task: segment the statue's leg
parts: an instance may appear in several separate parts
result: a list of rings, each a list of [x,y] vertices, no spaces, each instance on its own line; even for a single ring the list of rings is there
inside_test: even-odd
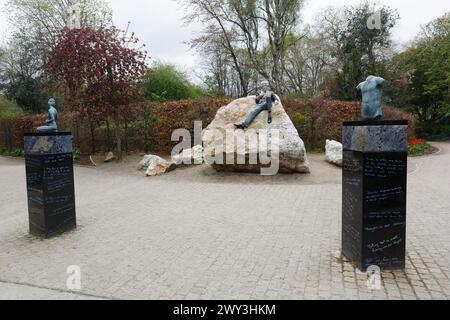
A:
[[[266,109],[266,105],[265,104],[263,105],[257,105],[254,110],[250,113],[246,120],[243,122],[243,126],[247,129],[250,125],[260,113]]]
[[[52,127],[48,126],[40,126],[42,127],[38,127],[37,130],[38,133],[46,133],[53,132],[56,130]]]

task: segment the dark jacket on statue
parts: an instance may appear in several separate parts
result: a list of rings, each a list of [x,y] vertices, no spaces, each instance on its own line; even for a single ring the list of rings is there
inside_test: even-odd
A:
[[[258,97],[257,95],[256,102],[258,104],[267,104],[267,110],[271,111],[274,102],[277,101],[277,96],[272,91],[269,91],[265,92],[261,92],[261,93]]]

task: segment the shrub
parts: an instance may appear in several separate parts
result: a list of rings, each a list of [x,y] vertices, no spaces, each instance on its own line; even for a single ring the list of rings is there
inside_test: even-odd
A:
[[[17,157],[24,157],[25,155],[25,153],[23,149],[19,148],[13,148],[11,149],[4,146],[0,146],[0,155],[5,155]]]
[[[423,145],[427,142],[425,140],[421,139],[411,138],[413,139],[409,139],[408,144],[408,145],[413,146],[419,145]]]
[[[218,109],[231,101],[227,99],[203,99],[201,100],[186,100],[174,101],[152,106],[156,121],[154,125],[154,138],[158,144],[158,150],[164,152],[169,152],[177,143],[171,142],[171,136],[173,131],[181,128],[189,130],[193,136],[194,121],[202,121],[204,129],[213,120]]]
[[[384,119],[387,120],[407,120],[408,122],[408,134],[409,138],[414,138],[415,136],[415,119],[413,115],[409,113],[407,113],[397,108],[390,107],[384,106],[383,109]]]
[[[209,125],[214,118],[219,108],[230,103],[232,99],[201,99],[199,100],[183,100],[164,103],[148,102],[131,109],[136,112],[125,114],[122,118],[122,129],[126,131],[125,140],[125,146],[127,151],[137,151],[169,153],[177,142],[171,142],[172,131],[182,128],[189,130],[193,137],[194,121],[202,121],[204,128]],[[291,118],[300,135],[309,149],[322,149],[326,139],[341,141],[342,129],[342,121],[360,120],[360,103],[327,100],[323,99],[285,99],[283,103],[287,113]],[[111,151],[114,144],[113,135],[106,122],[94,123],[94,139],[92,139],[91,123],[76,113],[60,113],[58,117],[58,125],[61,131],[71,131],[74,136],[74,145],[82,154],[91,153],[93,142],[97,152]],[[23,133],[32,132],[45,121],[45,115],[35,115],[33,116],[23,116],[8,120],[0,120],[0,144],[16,148],[23,148]],[[409,137],[414,139],[414,118],[409,114],[394,108],[384,107],[385,119],[405,119],[409,121]]]
[[[44,123],[46,116],[44,115],[32,115],[30,116],[26,116],[18,117],[13,120],[11,129],[13,144],[16,147],[21,147],[23,144],[23,134],[29,132],[34,132],[36,127],[40,126]]]
[[[360,120],[361,116],[361,106],[359,102],[340,101],[317,98],[318,99],[288,99],[283,101],[286,111],[293,121],[302,138],[304,139],[307,146],[311,148],[321,148],[327,139],[332,139],[337,141],[341,141],[342,131],[342,122],[347,121]],[[414,117],[410,114],[406,113],[399,109],[383,106],[384,119],[389,120],[409,120],[408,133],[409,137],[414,137],[415,125]]]
[[[74,148],[73,151],[73,160],[76,160],[80,158],[81,154],[80,149],[78,148]]]
[[[432,146],[424,141],[422,142],[424,143],[416,144],[410,144],[408,147],[408,154],[411,156],[417,156],[424,155],[430,152],[432,148]]]
[[[24,157],[25,154],[23,149],[17,148],[16,148],[12,150],[11,153],[14,157]]]
[[[185,73],[179,70],[177,70],[175,66],[167,64],[160,64],[148,72],[145,77],[144,84],[145,96],[148,100],[158,102],[164,102],[173,100],[192,99],[200,98],[205,96],[205,92],[200,88],[190,83],[189,79]]]
[[[2,95],[0,95],[0,118],[5,119],[10,119],[23,115],[23,110],[14,102],[8,99]]]

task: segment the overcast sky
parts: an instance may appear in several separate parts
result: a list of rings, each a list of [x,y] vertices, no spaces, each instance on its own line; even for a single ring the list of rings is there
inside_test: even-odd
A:
[[[109,0],[113,11],[114,22],[117,27],[125,28],[129,20],[131,24],[131,28],[142,42],[146,44],[152,58],[177,64],[187,70],[195,68],[198,58],[194,52],[189,50],[188,46],[182,43],[192,38],[201,26],[197,25],[185,25],[182,18],[185,13],[184,8],[176,0]],[[399,12],[401,19],[399,24],[394,31],[394,40],[402,42],[406,42],[413,39],[420,29],[420,26],[426,23],[450,10],[450,0],[378,0],[377,3],[387,5]],[[304,22],[312,22],[315,16],[321,9],[332,5],[336,6],[353,5],[363,2],[363,0],[307,0],[301,16]],[[8,35],[7,14],[0,12],[0,43],[4,42]],[[2,10],[6,0],[0,0]]]

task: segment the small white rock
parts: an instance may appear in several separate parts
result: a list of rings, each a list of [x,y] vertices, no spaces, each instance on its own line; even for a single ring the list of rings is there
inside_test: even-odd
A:
[[[162,175],[175,169],[176,169],[176,164],[173,162],[167,161],[160,157],[155,155],[146,155],[140,163],[139,165],[141,170],[143,169],[147,169],[146,171],[146,175],[149,176],[157,176]]]
[[[114,154],[112,153],[114,152],[109,152],[106,157],[104,161],[106,163],[112,162],[112,161],[116,160],[116,158]]]
[[[342,166],[343,158],[343,145],[339,142],[332,140],[327,140],[326,143],[326,161],[330,163],[334,164],[338,166]]]

